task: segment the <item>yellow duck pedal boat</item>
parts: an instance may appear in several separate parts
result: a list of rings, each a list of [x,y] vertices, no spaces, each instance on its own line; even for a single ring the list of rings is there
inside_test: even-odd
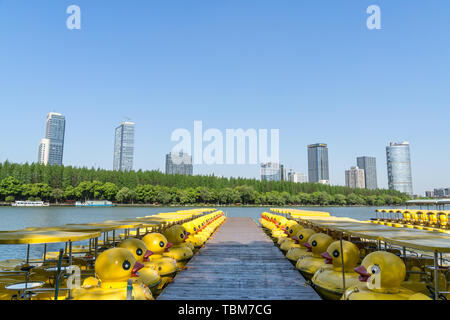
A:
[[[309,253],[304,245],[315,232],[314,230],[310,229],[302,229],[292,238],[300,245],[297,247],[291,247],[286,254],[286,257],[293,262],[297,262],[300,258],[301,257],[305,255],[311,255],[311,253]]]
[[[168,257],[164,257],[163,253],[171,248],[172,244],[168,242],[167,238],[163,234],[157,233],[150,233],[143,237],[142,240],[146,245],[148,250],[153,253],[148,257],[148,261],[145,261],[144,264],[146,266],[155,268],[159,273],[161,277],[173,277],[178,270],[177,263],[175,259]]]
[[[139,271],[139,275],[136,279],[135,277],[133,282],[140,281],[150,288],[151,291],[154,287],[158,286],[161,281],[161,277],[158,271],[151,265],[146,264],[149,258],[153,253],[147,249],[146,243],[141,240],[133,238],[128,239],[123,241],[118,245],[118,247],[126,249],[130,251],[138,262],[145,266]]]
[[[142,269],[144,265],[138,262],[129,250],[122,248],[112,248],[101,253],[97,258],[95,265],[95,272],[99,280],[91,278],[85,280],[83,288],[73,290],[73,300],[127,300],[127,283],[128,279],[138,276],[138,271]],[[142,282],[134,282],[132,292],[134,300],[154,300],[151,292]]]
[[[330,265],[326,265],[324,258],[320,255],[326,251],[328,247],[333,241],[332,237],[326,234],[322,233],[316,233],[310,237],[308,241],[303,245],[313,254],[303,256],[297,261],[296,268],[300,270],[305,279],[310,280],[318,269],[321,267],[327,268],[331,268]]]
[[[193,252],[190,247],[189,244],[185,242],[187,236],[184,229],[181,225],[175,225],[165,230],[164,235],[170,243],[174,244],[173,245],[168,252],[163,252],[163,256],[172,258],[176,260],[177,262],[181,261],[188,260],[193,256]]]
[[[432,300],[428,296],[401,287],[401,283],[404,281],[406,274],[406,268],[404,263],[401,258],[391,253],[383,251],[377,251],[371,253],[364,258],[360,266],[354,269],[360,275],[359,279],[361,283],[357,285],[349,287],[342,296],[342,300]]]
[[[346,288],[360,283],[358,274],[354,270],[358,263],[360,258],[360,253],[358,247],[351,242],[343,240],[342,245],[343,253],[341,250],[341,245],[340,241],[336,241],[330,244],[326,252],[322,253],[322,257],[325,258],[325,262],[327,266],[331,264],[333,268],[322,267],[317,271],[311,279],[314,287],[321,297],[327,300],[339,300],[344,292]],[[345,288],[344,285],[344,281],[345,279]],[[344,260],[344,266],[342,263]],[[343,270],[345,271],[343,275]]]

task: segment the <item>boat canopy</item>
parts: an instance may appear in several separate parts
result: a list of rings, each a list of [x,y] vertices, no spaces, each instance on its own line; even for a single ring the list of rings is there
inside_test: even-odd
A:
[[[338,231],[357,237],[374,240],[378,240],[420,250],[431,251],[436,251],[444,253],[450,253],[450,236],[439,232],[404,228],[399,228],[382,225],[373,224],[368,221],[351,221],[347,218],[342,218],[334,217],[318,219],[311,217],[300,218],[318,227]]]
[[[99,232],[70,232],[64,231],[50,230],[43,228],[39,230],[26,230],[8,231],[4,231],[0,232],[0,244],[44,244],[48,243],[71,242],[81,241],[99,237],[102,234]]]
[[[287,214],[292,215],[290,216],[294,218],[300,216],[324,216],[329,217],[331,213],[327,212],[310,210],[306,210],[283,208],[271,208],[270,210],[271,212]]]

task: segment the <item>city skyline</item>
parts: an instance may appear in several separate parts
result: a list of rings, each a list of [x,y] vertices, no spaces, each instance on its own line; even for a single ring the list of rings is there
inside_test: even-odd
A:
[[[134,152],[134,129],[135,123],[128,120],[121,122],[115,130],[114,155],[113,170],[133,170]],[[367,188],[367,167],[371,178],[370,185],[377,185],[376,157],[361,156],[357,158],[357,165],[345,171],[345,186],[352,188]],[[287,174],[284,164],[268,162],[270,163],[260,163],[261,172],[260,176],[261,180],[274,181],[310,182],[306,175],[292,170]],[[388,184],[388,188],[404,192],[410,195],[415,194],[407,188],[397,186],[398,174],[392,175],[392,163],[399,163],[403,165],[403,156],[398,154],[404,151],[395,151],[393,160],[391,148],[408,147],[405,156],[408,161],[408,168],[410,177],[411,164],[410,159],[409,142],[391,143],[386,148]],[[307,171],[318,178],[328,176],[328,145],[323,143],[307,145],[308,151],[308,163],[310,166],[313,162],[322,163],[317,167],[312,167]],[[62,138],[62,148],[58,148],[56,157],[60,157],[62,165],[62,153],[64,144],[65,124],[65,118],[61,113],[49,112],[47,116],[46,127],[46,137]],[[183,160],[180,165],[174,165],[170,157],[171,153],[165,155],[165,172],[169,174],[182,174],[193,175],[192,156],[180,150],[180,155]],[[50,156],[49,151],[51,138],[42,138],[39,145],[38,163],[47,164]],[[320,179],[315,183],[326,183],[331,181],[324,179]],[[428,196],[431,191],[425,190],[423,195]],[[397,168],[393,171],[404,171],[405,168]],[[439,190],[435,188],[433,194]],[[271,171],[268,173],[262,172]]]
[[[80,1],[84,16],[82,31],[68,31],[64,23],[66,5],[53,0],[40,4],[19,0],[0,2],[0,69],[2,123],[0,134],[9,138],[0,140],[0,159],[20,163],[36,161],[37,144],[43,135],[44,125],[41,116],[51,110],[57,110],[68,118],[63,163],[76,166],[112,168],[112,129],[125,115],[140,122],[135,144],[135,169],[164,171],[164,156],[171,147],[170,134],[178,128],[190,128],[194,120],[202,120],[207,128],[247,128],[280,129],[280,161],[287,167],[303,173],[307,171],[307,144],[319,141],[328,142],[330,162],[330,180],[333,185],[345,185],[344,170],[354,163],[356,156],[368,154],[377,158],[378,187],[388,188],[385,147],[389,141],[412,141],[411,161],[415,194],[421,194],[436,187],[447,186],[450,173],[448,162],[447,122],[450,112],[447,86],[450,69],[448,34],[443,26],[450,3],[438,0],[433,6],[418,2],[380,1],[383,23],[382,30],[370,31],[366,28],[365,13],[370,1],[328,2],[325,10],[322,2],[270,1],[225,3],[201,1],[194,3],[137,2],[127,6],[103,1]],[[259,178],[259,166],[196,166],[196,173]],[[433,117],[433,121],[424,121],[424,110]],[[105,14],[104,6],[111,9]]]

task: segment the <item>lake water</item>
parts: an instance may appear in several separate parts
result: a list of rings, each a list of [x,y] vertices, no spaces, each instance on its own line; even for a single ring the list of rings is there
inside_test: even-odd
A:
[[[4,231],[21,229],[28,227],[36,227],[57,226],[72,223],[78,223],[101,222],[108,220],[116,220],[139,217],[165,212],[190,209],[189,207],[169,207],[165,208],[159,207],[155,208],[143,207],[88,208],[60,207],[24,208],[16,207],[0,207],[0,230]],[[302,207],[298,207],[298,209],[306,210],[325,211],[329,212],[332,216],[349,217],[360,220],[366,220],[375,216],[374,211],[378,208],[372,207],[314,207],[310,208]],[[258,220],[262,212],[269,211],[269,207],[219,207],[222,211],[226,212],[229,217],[249,217]],[[26,245],[0,245],[0,260],[9,259],[24,259],[26,256]],[[41,258],[43,251],[43,245],[32,245],[30,252],[31,258]],[[58,251],[62,244],[53,244],[48,246],[48,251]]]

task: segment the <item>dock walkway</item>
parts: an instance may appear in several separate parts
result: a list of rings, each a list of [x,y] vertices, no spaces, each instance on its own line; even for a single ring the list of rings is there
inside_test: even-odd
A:
[[[305,280],[256,223],[252,218],[227,218],[226,222],[222,225],[213,237],[192,259],[188,264],[187,269],[180,272],[157,299],[159,300],[316,300],[320,299],[314,289],[305,284]]]

